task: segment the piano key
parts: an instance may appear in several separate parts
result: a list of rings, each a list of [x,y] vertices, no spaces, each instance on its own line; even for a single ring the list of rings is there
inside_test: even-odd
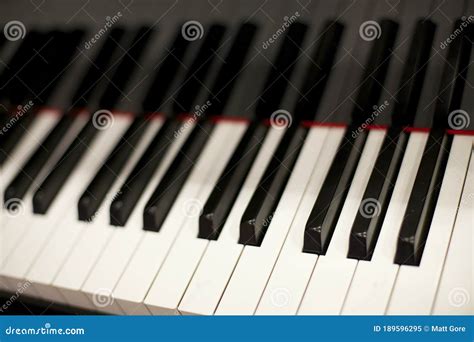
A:
[[[187,71],[187,74],[173,105],[173,109],[175,113],[186,113],[191,112],[196,97],[202,89],[202,84],[209,75],[209,70],[214,62],[215,56],[219,50],[224,44],[222,41],[226,29],[223,25],[217,24],[213,24],[209,29],[198,53],[192,64]]]
[[[335,229],[334,234],[326,254],[318,257],[316,265],[309,281],[297,314],[339,314],[357,264],[357,260],[347,259],[348,242],[352,223],[358,211],[367,209],[361,208],[360,203],[370,175],[366,170],[372,170],[385,135],[385,130],[373,130],[368,134],[367,143],[363,150],[349,190]]]
[[[301,299],[317,259],[318,255],[307,253],[302,253],[303,239],[301,228],[306,222],[316,197],[337,151],[337,147],[344,134],[344,128],[336,128],[314,127],[309,134],[316,135],[323,140],[315,146],[319,146],[319,151],[314,151],[315,154],[319,152],[317,165],[313,170],[297,211],[282,249],[256,311],[256,315],[273,315],[296,314]]]
[[[472,293],[473,285],[472,272],[473,266],[472,257],[472,243],[473,239],[472,226],[472,214],[474,186],[474,154],[471,153],[470,161],[456,219],[443,268],[441,277],[435,300],[430,314],[445,315],[471,315],[474,309],[472,301],[473,291]]]
[[[71,252],[52,284],[59,289],[69,304],[94,311],[98,309],[93,301],[80,291],[89,274],[100,259],[102,254],[107,252],[108,248],[122,239],[127,239],[127,234],[133,238],[129,243],[135,242],[135,235],[142,235],[142,212],[147,200],[153,189],[176,154],[188,133],[186,129],[181,136],[177,138],[171,148],[166,153],[162,163],[152,176],[126,226],[123,230],[128,233],[122,233],[110,226],[109,216],[109,208],[126,177],[142,155],[162,125],[163,120],[152,120],[149,124],[147,135],[141,140],[136,152],[132,156],[129,163],[116,181],[113,187],[107,196],[107,200],[103,202],[96,216],[92,222],[81,222],[79,229],[85,226],[86,230]],[[120,263],[120,258],[113,263]],[[96,290],[104,289],[102,287]]]
[[[78,205],[78,216],[79,220],[86,221],[91,220],[96,213],[98,208],[104,199],[107,193],[138,144],[146,127],[147,122],[143,116],[139,116],[133,120],[98,172],[88,186],[79,200]]]
[[[186,185],[177,199],[169,216],[162,227],[169,232],[165,234],[148,232],[130,262],[115,289],[114,294],[118,302],[127,314],[141,314],[147,311],[143,303],[146,296],[148,305],[152,303],[155,313],[160,307],[162,311],[170,313],[176,311],[179,303],[208,240],[198,238],[198,217],[200,208],[212,189],[234,148],[245,130],[245,123],[228,123],[222,122],[217,125],[215,134],[220,137],[220,145],[213,156],[206,160],[213,167],[206,170],[205,183],[200,183],[194,194],[184,193]],[[190,177],[188,182],[195,183]],[[202,162],[200,158],[196,167]]]
[[[415,267],[407,265],[402,265],[399,270],[387,310],[387,314],[429,314],[434,302],[451,234],[453,229],[464,182],[472,150],[473,139],[469,136],[454,136],[448,161],[431,225],[430,230],[419,266]]]
[[[242,217],[240,227],[239,243],[246,245],[260,246],[271,222],[275,211],[299,155],[307,134],[307,128],[293,126],[287,129],[264,174]]]
[[[403,217],[416,176],[417,170],[420,163],[428,136],[426,132],[411,132],[410,136],[393,192],[376,246],[371,261],[359,260],[349,291],[346,297],[342,313],[350,315],[368,314],[384,314],[398,270],[398,265],[393,263],[396,247],[395,243]]]
[[[84,294],[92,300],[95,292],[102,288],[108,289],[111,295],[115,296],[114,289],[135,252],[140,242],[146,235],[139,221],[134,221],[130,220],[129,226],[124,229],[117,230],[106,248],[90,273],[81,289]],[[224,128],[215,132],[206,146],[202,156],[193,170],[192,175],[188,182],[188,190],[182,192],[187,200],[184,204],[189,205],[190,199],[195,198],[196,187],[203,182],[208,172],[213,166],[212,159],[219,156],[219,152],[227,138],[230,132]],[[116,300],[112,305],[100,309],[103,311],[116,313],[122,312]],[[177,234],[180,228],[180,224],[173,224],[171,229],[174,231],[170,234]],[[179,215],[182,220],[186,217],[183,214],[183,207],[179,207]],[[150,269],[146,265],[141,266],[146,270]],[[138,285],[141,283],[136,281],[133,282]],[[141,270],[133,270],[137,273]],[[147,255],[149,261],[150,254]],[[156,247],[153,252],[156,253]]]
[[[38,293],[43,299],[53,301],[63,301],[58,290],[49,287],[53,280],[73,246],[75,245],[83,230],[79,229],[74,224],[77,219],[76,210],[72,208],[67,208],[67,213],[62,215],[55,225],[54,232],[48,237],[47,241],[29,268],[26,277],[33,285]],[[88,153],[94,154],[94,160],[89,162],[87,166],[87,173],[81,173],[81,179],[74,180],[81,183],[81,190],[84,188],[88,181],[100,166],[105,158],[113,149],[113,148],[130,124],[131,119],[125,116],[119,117],[117,116],[114,121],[114,125],[103,134],[107,137],[101,139],[100,150],[96,144]],[[42,230],[44,224],[51,225],[51,223],[37,222],[37,229]],[[73,197],[73,201],[77,200],[81,193],[75,193]]]
[[[261,296],[284,241],[310,177],[313,169],[317,164],[319,151],[323,142],[318,135],[313,133],[310,140],[305,141],[298,157],[287,185],[280,200],[269,225],[265,238],[259,247],[246,245],[242,253],[216,311],[218,315],[233,314],[253,314],[257,307]],[[278,148],[282,145],[280,141]]]
[[[58,224],[66,212],[70,211],[84,187],[84,179],[88,178],[94,170],[94,165],[98,165],[101,161],[100,156],[100,151],[109,139],[106,134],[102,134],[90,147],[89,151],[86,155],[81,164],[71,175],[67,182],[62,187],[57,199],[51,207],[46,215],[32,217],[31,219],[23,223],[28,224],[29,228],[23,238],[17,245],[5,264],[3,265],[1,273],[8,277],[8,281],[12,285],[16,284],[16,280],[24,280],[29,269],[52,235],[58,227]]]
[[[232,208],[249,171],[257,156],[259,151],[260,142],[264,140],[269,128],[265,126],[254,122],[249,125],[241,139],[218,181],[214,189],[211,193],[204,207],[199,219],[199,232],[198,237],[206,239],[217,240],[224,225],[227,217]]]
[[[195,314],[212,315],[217,307],[228,281],[244,247],[243,245],[237,243],[238,239],[240,220],[244,211],[262,176],[270,160],[272,155],[285,131],[278,129],[270,129],[269,131],[258,144],[261,145],[259,152],[249,172],[227,219],[218,240],[211,240],[193,277],[178,308],[182,314]]]

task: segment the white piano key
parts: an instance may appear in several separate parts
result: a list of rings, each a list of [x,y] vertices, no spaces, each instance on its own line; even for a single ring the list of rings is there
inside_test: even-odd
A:
[[[298,313],[303,315],[314,314],[339,314],[342,308],[345,297],[350,285],[358,260],[347,258],[349,237],[353,222],[360,208],[361,201],[385,135],[385,130],[371,130],[369,134],[342,210],[326,254],[319,257],[302,300]]]
[[[347,294],[342,313],[349,315],[381,315],[385,312],[399,267],[394,261],[396,249],[396,243],[403,218],[427,140],[429,134],[420,132],[414,132],[410,134],[406,150],[395,185],[391,199],[371,261],[359,260],[351,285]]]
[[[265,138],[261,143],[261,148],[232,208],[222,230],[218,240],[210,241],[202,259],[192,279],[178,308],[181,314],[190,314],[213,315],[229,279],[239,258],[244,246],[238,243],[239,233],[239,226],[241,218],[277,146],[279,141],[284,134],[284,130],[274,129],[270,129]]]
[[[134,220],[131,218],[124,229],[118,229],[114,234],[111,241],[94,267],[91,273],[82,288],[82,292],[86,294],[91,300],[97,301],[97,291],[101,291],[110,293],[110,297],[114,299],[110,304],[102,307],[99,305],[101,311],[118,314],[124,313],[115,298],[114,290],[117,284],[134,254],[139,244],[146,235],[143,229],[142,218],[143,209]],[[205,182],[207,171],[214,166],[208,161],[219,156],[220,147],[225,146],[226,136],[230,132],[224,128],[218,126],[212,134],[201,156],[192,172],[193,176],[188,180],[190,192],[187,192],[187,198],[193,198],[194,194],[191,189],[197,189]],[[178,231],[180,227],[172,227]]]
[[[109,221],[110,214],[109,210],[111,203],[114,199],[115,194],[123,184],[127,176],[146,147],[149,138],[148,134],[154,135],[158,131],[162,124],[162,120],[154,120],[149,123],[150,127],[147,131],[147,135],[137,147],[137,151],[133,155],[131,162],[126,165],[127,170],[123,171],[115,183],[113,189],[101,206],[93,222],[89,223],[78,222],[77,224],[85,228],[85,232],[76,244],[53,282],[54,287],[59,288],[65,298],[70,305],[90,310],[98,310],[94,303],[80,290],[94,266],[108,245],[115,233],[120,234],[120,231],[125,229],[136,231],[135,226],[142,227],[141,219],[144,207],[149,196],[178,151],[189,131],[185,130],[181,136],[171,145],[162,162],[151,179],[149,184],[145,189],[143,196],[139,200],[136,207],[132,213],[126,227],[116,227],[110,226]],[[103,292],[105,303],[107,303],[106,293]],[[138,235],[142,232],[138,230]]]
[[[439,315],[472,315],[474,312],[474,279],[472,250],[473,242],[473,226],[474,220],[472,207],[474,207],[474,153],[471,153],[470,163],[457,216],[441,278],[434,305],[431,313]]]
[[[311,274],[318,258],[318,254],[302,253],[304,238],[304,228],[333,159],[336,154],[340,142],[344,134],[344,129],[334,129],[316,128],[316,133],[325,138],[324,143],[318,157],[318,162],[314,169],[307,187],[286,240],[265,290],[256,312],[259,315],[292,315],[296,314]]]
[[[427,240],[423,253],[421,262],[419,266],[401,265],[398,273],[387,310],[387,314],[429,314],[434,302],[439,281],[458,207],[472,149],[472,136],[454,136],[446,169]]]
[[[318,139],[312,129],[310,143],[306,140],[294,167],[292,173],[278,205],[265,237],[260,247],[250,246],[245,246],[237,265],[216,311],[218,315],[233,314],[254,314],[281,249],[306,188],[312,172],[317,163],[318,149],[320,149],[323,141]],[[318,142],[319,146],[315,146],[314,142]]]
[[[31,282],[35,284],[37,290],[42,298],[48,300],[63,304],[65,300],[57,288],[51,286],[52,282],[66,260],[66,259],[86,229],[84,225],[76,224],[78,222],[77,213],[77,203],[82,193],[81,191],[73,201],[74,206],[70,212],[59,222],[58,226],[41,253],[37,257],[35,262],[31,267],[27,275],[27,279]],[[116,116],[114,123],[105,133],[107,136],[107,140],[103,142],[98,151],[92,150],[91,153],[96,153],[96,165],[89,165],[89,174],[82,176],[83,189],[85,189],[100,168],[122,136],[132,121],[132,118],[127,116]]]
[[[153,307],[153,311],[176,312],[179,303],[199,261],[208,244],[208,240],[198,238],[200,210],[196,210],[197,215],[193,217],[187,217],[182,213],[190,198],[194,199],[196,205],[201,209],[213,189],[218,178],[232,154],[246,128],[246,124],[226,123],[219,123],[215,129],[221,131],[216,133],[222,136],[219,152],[205,161],[213,166],[207,173],[206,179],[192,196],[183,192],[180,197],[175,203],[169,217],[163,228],[177,232],[176,226],[181,228],[173,244],[171,239],[160,239],[162,232],[149,234],[140,246],[117,287],[115,293],[116,298],[120,298],[119,304],[123,307],[125,312],[131,314],[145,310],[143,302],[148,291],[150,289],[147,303]],[[157,254],[156,250],[163,250]],[[142,308],[136,311],[138,306]]]
[[[28,229],[23,238],[16,247],[2,268],[1,273],[11,279],[10,283],[14,285],[20,280],[24,280],[27,273],[58,227],[58,223],[62,220],[65,214],[70,211],[76,206],[76,201],[86,185],[85,181],[90,178],[91,170],[102,161],[100,152],[109,140],[108,131],[101,131],[92,143],[84,157],[75,169],[61,189],[58,195],[45,215],[32,215],[32,219],[28,221]],[[32,290],[36,286],[31,286],[27,289]]]

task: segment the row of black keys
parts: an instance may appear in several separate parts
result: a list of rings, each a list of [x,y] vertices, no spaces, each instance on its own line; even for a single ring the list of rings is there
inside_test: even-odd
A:
[[[367,131],[354,138],[350,133],[364,121],[366,110],[377,103],[387,71],[391,48],[395,39],[397,26],[393,21],[382,21],[384,35],[374,43],[352,118],[352,123],[348,129],[317,199],[305,229],[304,251],[324,254],[328,246],[367,137]],[[302,94],[312,94],[299,99],[295,108],[296,123],[287,129],[244,214],[241,225],[240,243],[260,245],[295,163],[308,130],[297,123],[315,112],[330,73],[344,26],[331,21],[315,49],[313,57],[319,68],[310,65],[303,84]],[[200,219],[200,238],[217,239],[233,204],[258,151],[252,143],[252,138],[263,140],[269,129],[260,121],[278,108],[279,100],[285,92],[299,50],[291,47],[301,44],[306,29],[305,25],[297,23],[289,29],[270,71],[255,114],[255,120],[250,124],[203,209]],[[408,208],[412,212],[403,223],[397,257],[399,263],[417,264],[421,258],[423,240],[406,238],[415,235],[427,236],[430,220],[421,220],[421,213],[426,205],[433,209],[438,194],[431,188],[440,184],[451,139],[445,135],[442,120],[436,121],[429,138]],[[407,139],[402,127],[413,122],[413,118],[408,115],[395,117],[376,163],[376,170],[387,170],[383,177],[374,172],[371,176],[364,198],[377,198],[382,206],[381,215],[371,219],[358,216],[352,229],[350,256],[362,259],[370,259],[398,171]],[[204,117],[200,123],[202,130],[194,128],[147,203],[144,214],[144,229],[158,231],[215,125]],[[110,209],[112,225],[121,226],[125,224],[151,176],[160,163],[181,122],[172,117],[167,119],[121,188]],[[79,202],[79,219],[88,221],[94,215],[137,143],[146,121],[145,116],[138,116],[133,122],[86,190]],[[430,21],[422,21],[417,26],[404,72],[409,86],[404,85],[396,104],[396,113],[414,113],[435,28]],[[38,189],[33,198],[34,211],[41,214],[46,212],[72,169],[76,166],[98,130],[89,121]],[[183,82],[183,86],[173,102],[177,112],[184,112],[192,106],[193,98],[211,65],[215,49],[223,35],[224,27],[217,25],[211,27]],[[224,107],[231,93],[233,83],[243,64],[256,28],[250,24],[244,24],[241,28],[213,84],[212,101]],[[66,114],[41,145],[51,147],[40,149],[26,164],[5,191],[5,200],[23,197],[42,167],[73,121],[75,116]],[[159,107],[182,60],[189,43],[178,34],[163,62],[143,103],[144,112]],[[450,65],[456,65],[456,70],[446,67],[440,87],[443,104],[437,114],[441,118],[460,105],[455,93],[463,81],[459,74],[469,60],[470,48],[463,38],[451,46],[448,56]],[[129,53],[121,57],[112,78],[114,84],[107,87],[100,103],[102,107],[111,108],[118,97],[117,85],[123,88],[126,82],[123,76],[131,73],[134,69],[133,60],[139,58],[149,30],[145,28],[138,31],[130,45]],[[85,104],[87,92],[103,75],[92,66],[79,87],[74,103]],[[105,50],[114,46],[114,41],[124,32],[118,29],[112,32],[93,63],[104,70],[109,62]],[[16,140],[21,139],[22,130],[9,130]],[[428,183],[425,178],[427,169],[433,177]],[[440,172],[431,172],[434,167],[439,168]],[[438,163],[440,157],[444,162]]]

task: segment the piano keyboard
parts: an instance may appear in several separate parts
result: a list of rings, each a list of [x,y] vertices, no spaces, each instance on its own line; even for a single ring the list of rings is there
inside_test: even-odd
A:
[[[211,3],[198,2],[185,12],[182,6],[163,1],[152,22],[135,25],[121,17],[131,16],[129,7],[106,19],[107,30],[90,32],[70,26],[58,28],[28,26],[23,39],[0,35],[0,100],[0,188],[3,205],[0,212],[0,290],[4,298],[19,292],[30,302],[71,311],[125,315],[295,315],[472,314],[474,309],[473,247],[474,139],[474,2],[467,0],[432,0],[412,1],[338,0],[288,4],[281,7],[248,2],[242,9],[225,3],[206,19],[190,20],[193,10]]]

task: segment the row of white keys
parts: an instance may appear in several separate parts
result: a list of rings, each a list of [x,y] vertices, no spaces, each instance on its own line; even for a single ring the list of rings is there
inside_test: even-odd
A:
[[[65,213],[72,213],[77,204],[77,200],[86,186],[86,182],[90,177],[96,166],[100,164],[103,160],[103,156],[102,151],[107,149],[108,144],[115,131],[120,129],[120,124],[118,123],[107,131],[100,132],[96,138],[92,143],[81,162],[75,169],[63,186],[48,211],[45,215],[32,215],[30,220],[27,222],[28,228],[23,237],[7,260],[2,269],[2,274],[9,278],[12,287],[20,280],[29,280],[28,291],[32,291],[31,295],[38,297],[39,294],[34,283],[27,278],[27,274],[52,237],[56,230],[61,228],[59,222],[65,217]],[[48,270],[53,265],[47,265]]]
[[[304,228],[331,164],[345,131],[345,128],[332,128],[327,131],[327,135],[319,155],[317,164],[314,169],[302,199],[289,233],[257,309],[256,314],[261,315],[295,315],[297,311],[317,259],[319,255],[310,253],[301,253],[304,239]],[[319,129],[323,135],[323,129]]]
[[[136,251],[141,255],[143,254],[142,246],[138,247],[145,237],[152,235],[143,230],[142,216],[143,210],[134,218],[132,216],[129,222],[131,228],[130,233],[125,234],[115,233],[111,242],[93,270],[82,289],[92,300],[94,293],[103,289],[110,292],[111,296],[114,300],[110,300],[110,304],[101,308],[102,311],[118,314],[124,313],[119,304],[119,299],[115,299],[122,297],[124,292],[120,292],[118,296],[115,293],[115,289],[123,275],[125,285],[132,284],[132,287],[138,285],[146,290],[150,287],[157,270],[153,266],[149,267],[151,258],[157,251],[157,246],[151,249],[147,249],[146,254],[147,258],[145,264],[141,264],[140,268],[128,267]],[[212,134],[191,175],[187,182],[189,184],[188,189],[183,196],[188,200],[195,197],[195,193],[205,181],[207,173],[213,166],[212,160],[219,157],[219,152],[230,132],[227,127],[218,125]],[[181,227],[180,225],[170,225],[172,230],[171,234],[177,235]],[[178,215],[183,216],[183,211],[181,207]],[[134,278],[132,282],[128,281],[131,274]],[[168,242],[171,244],[175,239],[172,239]],[[149,276],[151,278],[148,283],[146,281]],[[127,293],[134,296],[133,291]],[[144,292],[143,297],[147,294]],[[152,233],[157,235],[160,233]]]
[[[372,257],[370,261],[359,261],[341,313],[351,315],[381,315],[385,312],[399,267],[394,261],[399,231],[413,186],[426,143],[429,134],[422,132],[411,132],[410,136],[388,208]]]
[[[191,314],[210,315],[214,314],[225,288],[243,249],[244,245],[238,243],[240,222],[243,214],[277,146],[284,133],[282,129],[269,129],[265,138],[261,143],[261,148],[231,210],[218,239],[210,241],[208,246],[201,260],[178,308],[181,314]]]
[[[128,253],[135,248],[133,244],[143,233],[142,228],[142,216],[145,205],[165,171],[172,161],[191,129],[186,129],[172,144],[166,153],[160,165],[151,178],[143,194],[140,198],[125,227],[114,227],[109,224],[110,213],[109,209],[114,196],[119,189],[114,186],[114,189],[100,207],[96,218],[92,224],[81,223],[87,226],[85,232],[74,247],[52,284],[59,289],[70,305],[90,310],[100,309],[102,305],[112,302],[108,296],[113,292],[108,284],[119,276],[127,260]],[[81,290],[96,264],[100,260],[113,257],[116,246],[123,240],[129,238],[130,245],[124,248],[123,257],[112,261],[109,265],[105,265],[104,275],[105,283],[97,288],[98,293],[93,301],[85,294]],[[152,126],[150,132],[156,133],[162,124],[162,120],[154,120],[148,124]],[[115,184],[120,188],[129,174],[125,170]],[[110,310],[121,311],[114,304]],[[135,166],[133,160],[126,168]],[[142,150],[142,146],[136,150]]]
[[[206,150],[198,161],[189,181],[193,188],[197,185],[197,189],[192,194],[183,191],[179,198],[174,205],[169,217],[169,222],[165,222],[165,226],[169,225],[181,228],[172,246],[169,241],[159,242],[159,235],[149,243],[144,242],[130,266],[129,276],[125,284],[121,279],[121,296],[136,293],[136,287],[131,286],[134,282],[132,270],[140,270],[140,272],[135,271],[140,282],[144,281],[149,291],[145,301],[146,291],[139,292],[141,299],[140,306],[143,310],[143,299],[153,313],[177,314],[178,305],[187,287],[197,265],[208,243],[207,239],[198,238],[199,222],[199,214],[204,204],[215,185],[219,176],[227,163],[245,130],[247,124],[241,123],[229,123],[221,122],[216,128],[216,138],[208,143],[211,150]],[[147,269],[154,272],[155,279],[141,277]],[[127,305],[127,313],[133,313],[137,305]],[[150,258],[159,249],[163,249],[163,253],[156,258]],[[192,177],[199,174],[201,167],[205,178],[199,175],[200,179]],[[200,167],[200,164],[211,164],[211,166]],[[216,147],[212,149],[212,143]],[[157,244],[151,244],[154,240]]]
[[[309,131],[291,174],[287,185],[280,200],[263,241],[260,247],[246,245],[231,277],[217,309],[215,313],[221,315],[230,314],[254,314],[278,256],[284,242],[309,180],[312,172],[318,161],[318,156],[326,136],[321,134],[321,128],[314,128]]]
[[[387,314],[430,314],[435,298],[450,238],[454,225],[459,203],[472,150],[473,137],[469,136],[455,135],[453,140],[436,207],[423,253],[421,262],[419,266],[401,265],[398,273],[387,310]]]
[[[352,279],[358,260],[347,258],[349,237],[353,222],[356,216],[371,173],[373,168],[385,136],[385,130],[370,130],[347,196],[333,235],[326,254],[319,257],[298,310],[298,314],[339,314]]]
[[[73,207],[65,217],[60,222],[54,233],[30,269],[27,275],[27,279],[34,284],[39,294],[43,299],[63,304],[67,303],[58,289],[52,286],[53,281],[72,250],[87,228],[87,224],[82,224],[78,222],[77,205],[82,192],[74,198]],[[113,126],[106,130],[107,138],[106,142],[97,152],[93,150],[90,152],[96,154],[95,165],[89,165],[90,172],[82,177],[83,189],[85,189],[121,138],[133,120],[130,116],[116,116]],[[141,143],[143,147],[143,140],[150,140],[152,131],[147,128]]]
[[[473,288],[474,284],[473,259],[473,236],[474,218],[473,214],[474,200],[474,152],[472,152],[469,166],[458,212],[448,251],[434,305],[431,314],[446,315],[452,314],[461,315],[472,315],[474,312],[474,293]]]

